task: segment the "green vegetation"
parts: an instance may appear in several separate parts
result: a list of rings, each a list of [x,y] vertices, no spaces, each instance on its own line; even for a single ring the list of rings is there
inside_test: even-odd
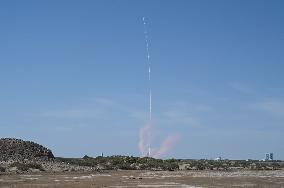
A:
[[[84,166],[88,166],[101,169],[112,170],[120,169],[127,170],[177,170],[179,169],[178,160],[170,159],[172,160],[165,160],[157,159],[146,157],[143,158],[130,156],[115,156],[101,157],[101,156],[94,158],[88,156],[84,156],[82,159],[66,158],[58,158],[56,159],[62,162],[74,165]]]
[[[169,171],[178,170],[235,170],[239,169],[254,170],[276,170],[284,168],[284,163],[280,162],[270,162],[251,160],[248,161],[242,160],[189,160],[169,159],[165,160],[146,157],[120,156],[111,156],[103,157],[101,156],[94,158],[86,155],[82,158],[56,158],[57,161],[72,165],[85,166],[92,167],[96,169],[113,170],[121,169],[122,170],[165,170]]]
[[[284,163],[278,162],[269,162],[253,160],[246,161],[244,160],[217,160],[219,161],[213,160],[182,160],[182,163],[185,170],[232,170],[237,169],[258,170],[277,170],[283,168],[284,168]]]

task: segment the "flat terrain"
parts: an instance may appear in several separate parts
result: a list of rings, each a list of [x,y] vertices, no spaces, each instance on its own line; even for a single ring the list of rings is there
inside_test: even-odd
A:
[[[100,188],[104,187],[115,188],[156,187],[181,188],[185,188],[208,187],[212,188],[223,187],[261,187],[284,188],[284,173],[283,169],[278,171],[236,171],[232,172],[216,171],[174,171],[170,172],[166,171],[112,171],[97,173],[75,173],[55,174],[49,173],[17,175],[0,175],[0,187],[26,188],[49,187],[55,188],[84,187],[88,188],[89,187]]]

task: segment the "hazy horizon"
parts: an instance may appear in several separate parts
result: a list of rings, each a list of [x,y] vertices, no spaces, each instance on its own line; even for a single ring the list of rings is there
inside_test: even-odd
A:
[[[212,158],[221,157],[231,159],[263,159],[266,152],[273,152],[275,159],[284,159],[284,108],[284,23],[284,2],[259,0],[243,1],[192,1],[180,0],[133,1],[127,0],[85,1],[18,1],[0,1],[0,89],[0,137],[12,137],[34,141],[50,148],[56,156],[70,157],[97,156],[102,152],[106,155],[141,155],[138,146],[140,129],[149,123],[148,71],[142,17],[147,17],[152,68],[152,138],[151,147],[156,148],[171,143],[171,150],[164,150],[163,158]]]

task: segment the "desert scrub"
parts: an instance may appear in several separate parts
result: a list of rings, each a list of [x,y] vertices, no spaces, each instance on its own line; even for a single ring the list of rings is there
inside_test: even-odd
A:
[[[44,171],[44,169],[41,164],[35,163],[25,163],[15,162],[11,164],[10,163],[10,167],[17,167],[18,170],[24,171],[28,171],[30,169],[37,169],[41,171]]]
[[[1,166],[0,167],[0,172],[5,172],[6,170],[6,168]]]

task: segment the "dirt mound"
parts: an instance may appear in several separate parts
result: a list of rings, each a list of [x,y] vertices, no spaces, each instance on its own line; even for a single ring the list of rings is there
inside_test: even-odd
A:
[[[54,157],[51,150],[48,149],[36,143],[29,141],[24,141],[20,139],[8,138],[3,138],[1,139],[0,140],[0,161],[6,161],[11,160],[15,161],[32,160],[46,160],[53,159]]]

